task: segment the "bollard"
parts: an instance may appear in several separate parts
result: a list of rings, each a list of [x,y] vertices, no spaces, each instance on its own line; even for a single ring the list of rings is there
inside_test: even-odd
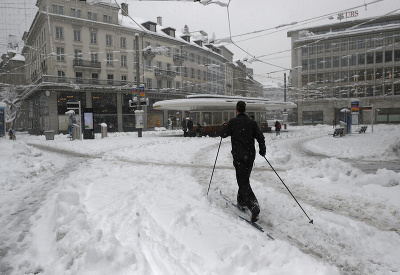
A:
[[[107,137],[107,124],[105,123],[101,123],[101,138],[103,138]]]
[[[79,134],[80,133],[79,129],[79,125],[75,124],[73,124],[72,129],[72,140],[79,139],[80,139]]]

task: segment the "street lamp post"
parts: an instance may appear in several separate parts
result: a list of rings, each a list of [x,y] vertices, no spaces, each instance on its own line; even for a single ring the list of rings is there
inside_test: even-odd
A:
[[[140,83],[140,77],[139,54],[139,33],[135,33],[136,54],[136,77],[137,83],[136,87],[137,95],[137,110],[141,110],[141,103],[139,91]],[[138,128],[138,137],[142,137],[142,128]],[[140,115],[139,113],[134,116]]]
[[[286,73],[284,73],[284,102],[288,101],[287,100],[287,90],[286,83],[287,85],[286,80]],[[284,109],[284,118],[285,118],[284,121],[284,129],[287,129],[287,120],[286,122],[287,118],[287,111],[288,110]],[[285,116],[286,114],[286,117]]]

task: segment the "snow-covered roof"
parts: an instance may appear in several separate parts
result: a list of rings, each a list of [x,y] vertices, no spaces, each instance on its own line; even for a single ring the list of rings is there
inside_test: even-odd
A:
[[[9,60],[16,61],[25,61],[25,57],[19,53],[16,53],[14,57]]]
[[[323,34],[314,34],[311,32],[307,35],[298,39],[298,40],[294,41],[296,42],[314,40],[318,39],[322,39],[340,37],[347,35],[349,36],[352,35],[359,35],[359,34],[375,32],[378,33],[381,31],[385,31],[396,30],[400,28],[400,23],[393,23],[395,24],[390,24],[382,26],[377,26],[361,28],[350,28],[343,30],[339,32],[330,32]]]
[[[120,11],[118,17],[120,26],[143,32],[144,31],[150,35],[154,34],[155,35],[163,37],[177,41],[177,42],[187,44],[196,47],[200,48],[203,50],[211,52],[218,55],[222,56],[222,55],[212,50],[205,46],[201,46],[194,42],[198,40],[198,36],[196,36],[196,39],[193,39],[189,42],[183,39],[182,36],[193,36],[190,34],[184,33],[176,30],[176,29],[171,27],[161,26],[150,20],[145,20],[140,18],[129,16],[122,15]],[[141,25],[148,22],[153,22],[156,26],[156,31],[154,32],[147,29]],[[175,29],[175,38],[165,33],[163,29]]]
[[[107,0],[87,0],[85,1],[89,4],[96,4],[105,5],[117,8],[119,8],[119,7],[116,3],[115,1]]]
[[[280,88],[280,85],[278,83],[270,82],[265,82],[267,83],[262,83],[263,87],[266,88]]]

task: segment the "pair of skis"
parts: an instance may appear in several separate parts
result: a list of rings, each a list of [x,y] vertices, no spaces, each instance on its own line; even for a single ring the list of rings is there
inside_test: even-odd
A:
[[[222,194],[222,191],[220,191],[220,193],[221,197],[225,200],[227,205],[229,206],[231,211],[242,220],[246,222],[261,232],[265,233],[271,240],[275,240],[274,239],[269,233],[266,233],[262,227],[254,222],[251,221],[247,216],[248,216],[246,210],[240,207],[236,204],[231,201]],[[232,208],[239,211],[239,213],[238,214],[236,210],[235,212]]]

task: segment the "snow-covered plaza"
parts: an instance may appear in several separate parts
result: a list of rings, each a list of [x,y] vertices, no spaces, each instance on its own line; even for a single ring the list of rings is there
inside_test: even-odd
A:
[[[220,195],[220,191],[232,200],[236,197],[237,186],[230,151],[230,137],[222,141],[208,197],[207,190],[220,141],[219,137],[184,138],[179,130],[143,132],[143,138],[138,138],[136,133],[108,133],[108,138],[70,141],[66,135],[56,135],[54,140],[46,140],[44,136],[33,136],[18,132],[16,141],[0,139],[0,191],[0,274],[274,274],[400,274],[400,125],[374,125],[374,133],[369,126],[365,134],[356,133],[339,138],[332,137],[332,126],[319,125],[315,126],[290,127],[279,136],[272,133],[265,134],[268,160],[313,221],[313,226],[262,156],[257,155],[251,178],[251,184],[260,203],[261,211],[259,224],[274,237],[274,241],[234,215]]]

